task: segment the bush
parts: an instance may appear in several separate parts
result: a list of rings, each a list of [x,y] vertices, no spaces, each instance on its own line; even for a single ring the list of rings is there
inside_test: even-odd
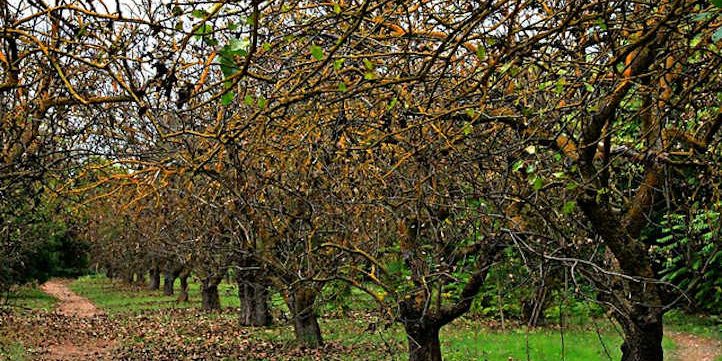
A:
[[[662,221],[662,236],[657,241],[658,245],[655,253],[662,268],[663,280],[674,284],[686,292],[693,299],[695,308],[716,314],[722,313],[722,268],[718,266],[722,263],[722,243],[720,239],[720,210],[721,204],[717,204],[713,209],[696,209],[684,214],[675,213],[666,215]]]
[[[54,212],[47,205],[25,204],[10,204],[6,203],[1,210],[4,220],[0,243],[0,292],[5,293],[10,290],[12,286],[33,282],[41,283],[54,276],[76,276],[86,272],[88,264],[87,252],[88,245],[76,239],[72,230],[64,221],[56,219]]]

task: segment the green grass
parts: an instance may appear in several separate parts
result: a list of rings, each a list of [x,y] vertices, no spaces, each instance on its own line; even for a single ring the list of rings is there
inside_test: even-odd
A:
[[[15,361],[23,361],[28,359],[25,349],[21,343],[13,341],[0,337],[0,360]]]
[[[526,360],[528,355],[530,360],[541,361],[556,361],[560,360],[575,361],[618,360],[621,356],[620,350],[621,336],[606,331],[598,335],[596,331],[580,327],[572,327],[565,330],[563,344],[560,331],[552,329],[541,329],[527,330],[523,328],[517,328],[505,331],[493,330],[475,321],[459,320],[442,328],[440,335],[444,359],[450,361],[477,360],[495,361]],[[371,334],[364,331],[368,322],[348,320],[322,320],[322,329],[325,339],[339,342],[348,346],[367,343],[381,345],[378,354],[355,355],[349,359],[357,359],[362,356],[366,359],[389,359],[390,354],[396,355],[393,359],[406,360],[406,338],[400,325],[395,325],[388,330]],[[673,343],[665,338],[663,345],[667,353],[675,348]]]
[[[201,301],[200,290],[200,284],[189,279],[189,302],[176,302],[180,288],[179,282],[177,279],[174,287],[175,295],[171,296],[164,296],[161,290],[155,291],[139,288],[133,288],[99,275],[82,276],[71,284],[70,288],[77,294],[87,298],[97,306],[109,314],[115,314],[127,312],[136,312],[145,310],[175,308],[199,307]],[[234,285],[223,282],[218,287],[222,307],[239,307],[240,302]]]
[[[57,301],[54,297],[48,295],[35,286],[27,285],[19,288],[8,295],[8,304],[12,307],[18,307],[24,309],[36,309],[51,310],[55,305]]]
[[[710,316],[692,315],[674,310],[669,312],[665,316],[665,326],[669,329],[679,332],[691,333],[701,336],[722,340],[722,320],[718,316],[716,319]]]
[[[460,320],[443,328],[441,332],[442,349],[447,361],[476,359],[491,361],[524,360],[528,358],[535,361],[556,360],[619,360],[621,338],[608,321],[599,321],[602,332],[598,334],[589,321],[585,324],[574,324],[565,329],[563,344],[560,331],[556,328],[544,328],[528,330],[524,328],[513,328],[504,332],[489,328],[479,321]],[[70,285],[76,293],[86,297],[108,313],[120,317],[123,313],[157,309],[182,308],[200,308],[199,284],[191,281],[189,287],[190,303],[178,303],[175,296],[163,296],[161,291],[151,291],[129,287],[100,276],[85,276]],[[397,323],[385,330],[380,325],[377,332],[367,332],[370,319],[323,318],[321,322],[324,339],[347,347],[351,351],[341,357],[350,360],[357,359],[402,360],[406,358],[406,339],[402,328]],[[714,320],[672,312],[666,319],[668,329],[722,339],[719,325],[715,325]],[[248,336],[251,342],[271,342],[292,345],[293,331],[289,324],[271,327],[254,329]],[[235,286],[224,282],[218,287],[223,307],[239,307],[239,302]],[[285,308],[281,297],[275,294],[272,300],[273,306],[277,310]],[[665,338],[663,345],[668,355],[674,348],[674,344]],[[352,294],[354,302],[364,303],[359,294]],[[236,317],[233,313],[223,313],[211,317]],[[354,304],[348,307],[354,310],[365,308]],[[324,310],[334,315],[334,306]],[[176,284],[176,294],[180,287]]]

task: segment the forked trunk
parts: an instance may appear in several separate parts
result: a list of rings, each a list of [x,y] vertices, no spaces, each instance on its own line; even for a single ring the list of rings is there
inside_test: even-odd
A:
[[[267,326],[271,324],[271,319],[269,307],[269,292],[263,284],[237,279],[240,304],[240,323],[244,326]]]
[[[293,290],[291,294],[287,297],[287,302],[293,317],[296,340],[299,346],[310,348],[317,348],[322,346],[323,342],[320,328],[314,306],[317,291],[313,288],[301,287]]]
[[[439,327],[432,325],[426,325],[422,326],[417,324],[409,324],[404,328],[406,328],[409,356],[409,361],[441,361],[442,359],[439,336]]]
[[[663,350],[662,346],[663,330],[662,312],[644,307],[640,306],[633,316],[631,321],[621,322],[624,330],[624,341],[621,347],[622,353],[622,361],[663,361]]]
[[[218,292],[218,285],[221,281],[213,277],[207,277],[202,280],[201,285],[202,307],[205,310],[220,310],[221,308],[220,300]]]

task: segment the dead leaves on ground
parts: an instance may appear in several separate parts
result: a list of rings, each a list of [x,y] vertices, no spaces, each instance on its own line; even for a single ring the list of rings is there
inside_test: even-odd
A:
[[[31,358],[42,360],[50,359],[50,349],[70,342],[75,346],[92,345],[114,345],[111,350],[106,350],[98,355],[98,359],[127,360],[295,360],[302,358],[308,360],[330,360],[346,358],[352,352],[351,347],[328,341],[322,349],[312,350],[295,347],[292,341],[293,329],[286,327],[252,328],[239,326],[235,310],[229,309],[214,313],[208,313],[193,309],[149,310],[138,314],[121,314],[109,317],[104,315],[87,318],[68,317],[54,312],[34,311],[17,312],[3,316],[0,322],[0,332],[8,338],[22,343]],[[354,345],[354,354],[360,350]]]

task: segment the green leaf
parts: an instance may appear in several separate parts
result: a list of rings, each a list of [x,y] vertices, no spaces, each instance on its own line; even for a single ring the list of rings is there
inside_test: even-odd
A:
[[[206,18],[209,14],[206,10],[200,9],[196,10],[195,10],[190,14],[194,17],[197,18],[202,19]]]
[[[512,65],[512,63],[507,63],[503,65],[499,68],[499,73],[502,74],[506,73],[510,68]]]
[[[368,72],[364,74],[364,79],[368,80],[372,80],[375,79],[375,74],[372,72]]]
[[[267,102],[266,98],[262,96],[259,96],[257,99],[257,103],[258,107],[262,109],[266,107]]]
[[[220,43],[219,42],[216,38],[208,36],[205,36],[202,38],[204,43],[210,46],[216,46]]]
[[[563,205],[562,209],[562,213],[566,215],[571,214],[574,210],[576,207],[576,202],[574,201],[568,201]]]
[[[342,67],[345,60],[344,58],[342,58],[334,60],[334,66],[333,64],[334,70],[340,70]]]
[[[486,58],[487,54],[485,47],[481,44],[479,44],[477,48],[476,54],[479,60],[483,60]]]
[[[532,188],[536,191],[538,191],[543,187],[544,183],[542,178],[538,176],[537,176],[533,178],[531,184],[532,184]]]
[[[220,67],[223,74],[225,78],[229,78],[233,75],[239,70],[235,62],[231,57],[221,56],[220,63]]]
[[[699,34],[693,38],[690,42],[690,45],[691,47],[695,47],[700,43],[702,39],[702,35],[700,34]]]
[[[714,5],[719,8],[722,8],[722,0],[710,0],[710,2]]]
[[[229,50],[227,51],[233,52],[246,51],[247,48],[250,43],[247,39],[243,39],[231,38],[226,46],[224,46],[224,50]]]
[[[398,98],[396,97],[394,97],[390,102],[387,107],[387,110],[391,110],[398,102]]]
[[[537,85],[538,89],[542,91],[546,89],[554,83],[551,81],[545,81],[547,82],[543,82]]]
[[[713,42],[717,42],[721,40],[722,38],[722,27],[720,27],[713,33],[711,38]]]
[[[693,17],[693,20],[698,22],[703,21],[709,20],[710,19],[714,16],[712,12],[702,12]]]
[[[465,122],[465,123],[462,129],[463,134],[468,136],[469,135],[473,132],[473,125],[469,122]]]
[[[511,167],[511,169],[516,172],[520,171],[523,167],[524,169],[524,159],[518,159]]]
[[[338,87],[339,90],[343,92],[346,92],[347,90],[347,85],[343,82],[339,82]]]
[[[235,97],[235,92],[233,91],[229,91],[222,95],[221,100],[222,105],[227,106],[231,104]]]
[[[310,48],[311,55],[317,60],[322,60],[324,56],[324,53],[322,48],[321,47],[316,45],[312,45]]]
[[[255,21],[255,16],[251,15],[246,18],[246,24],[252,26],[254,25]]]
[[[600,29],[604,31],[607,30],[607,25],[603,18],[598,18],[596,21],[596,25],[599,26]]]
[[[246,95],[244,98],[244,104],[245,104],[249,106],[253,105],[254,101],[252,96],[250,95]]]
[[[364,66],[365,66],[367,70],[374,70],[375,66],[374,65],[371,61],[367,59],[363,59]]]
[[[339,4],[338,3],[334,3],[333,7],[334,11],[336,14],[340,14],[341,12],[341,8]]]
[[[199,37],[202,36],[210,34],[212,31],[213,30],[211,25],[203,23],[199,28],[198,26],[198,28],[194,34]]]
[[[239,25],[237,23],[231,22],[227,24],[227,26],[228,30],[232,31],[236,31],[238,29]]]

